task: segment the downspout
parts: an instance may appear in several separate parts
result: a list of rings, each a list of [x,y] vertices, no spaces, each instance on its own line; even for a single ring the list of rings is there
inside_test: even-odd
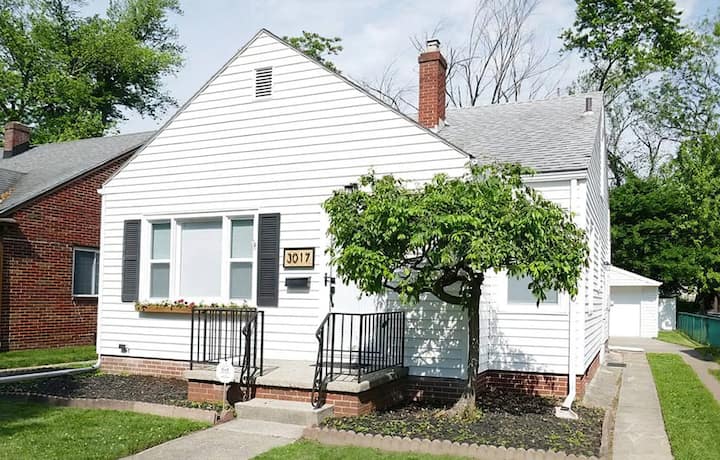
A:
[[[555,416],[560,418],[577,420],[578,416],[572,409],[572,405],[576,397],[576,366],[575,353],[577,338],[576,328],[574,326],[573,303],[573,299],[568,299],[568,373],[567,377],[568,381],[568,393],[560,407],[555,407]],[[575,204],[574,202],[578,183],[577,179],[572,179],[570,189],[570,210],[573,210]]]
[[[0,377],[0,384],[10,383],[38,379],[56,377],[75,374],[93,372],[100,368],[101,360],[99,355],[97,362],[91,366],[82,368],[63,369],[52,371],[34,373],[14,375],[4,377]]]

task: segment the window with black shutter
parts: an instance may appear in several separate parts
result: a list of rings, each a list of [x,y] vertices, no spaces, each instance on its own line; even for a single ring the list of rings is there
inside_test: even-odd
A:
[[[121,300],[124,302],[134,302],[138,300],[139,280],[140,242],[140,232],[141,224],[140,220],[129,220],[124,222],[123,243],[122,277],[121,292]]]
[[[277,306],[279,293],[279,261],[280,253],[279,249],[280,231],[280,214],[276,213],[272,214],[259,214],[258,243],[257,286],[257,302],[258,306]]]

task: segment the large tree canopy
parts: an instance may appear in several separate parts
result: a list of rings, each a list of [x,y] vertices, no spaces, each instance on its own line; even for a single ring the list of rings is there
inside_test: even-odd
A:
[[[77,10],[82,0],[0,0],[0,122],[19,121],[30,124],[35,128],[33,140],[38,143],[72,139],[102,135],[124,118],[123,111],[134,111],[144,116],[154,117],[175,101],[163,90],[162,78],[177,71],[182,62],[182,47],[176,43],[177,33],[167,22],[168,13],[181,13],[178,0],[111,0],[106,17],[82,17]]]
[[[672,66],[677,58],[692,41],[692,34],[684,31],[680,25],[680,14],[673,0],[577,0],[576,19],[572,27],[562,33],[565,49],[578,51],[581,57],[588,60],[591,65],[591,78],[597,90],[614,91],[654,70]]]
[[[478,369],[479,343],[479,301],[486,272],[506,270],[511,275],[532,277],[529,287],[538,300],[544,300],[546,290],[562,290],[576,296],[580,277],[587,260],[587,249],[584,232],[574,224],[570,215],[559,206],[543,198],[533,189],[523,184],[521,174],[531,172],[518,166],[471,166],[465,177],[453,178],[441,173],[423,185],[413,186],[391,176],[378,177],[372,174],[361,177],[358,189],[336,193],[323,204],[330,220],[331,245],[328,251],[340,277],[345,282],[353,281],[364,293],[381,293],[388,289],[397,292],[402,300],[409,303],[417,302],[423,294],[431,294],[446,302],[462,306],[468,311],[469,329],[468,384],[465,401],[475,398],[472,385]]]
[[[673,295],[685,292],[696,295],[705,308],[720,309],[720,211],[720,135],[706,135],[683,142],[677,157],[668,164],[663,177],[645,179],[633,178],[611,192],[612,246],[614,264],[662,281],[662,294]]]

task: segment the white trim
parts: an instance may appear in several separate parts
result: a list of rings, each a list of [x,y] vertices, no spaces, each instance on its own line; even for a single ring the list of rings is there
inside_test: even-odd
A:
[[[663,284],[660,282],[627,270],[625,270],[615,266],[610,266],[608,271],[609,281],[609,286],[613,287],[628,286],[626,287],[638,286],[657,287]]]

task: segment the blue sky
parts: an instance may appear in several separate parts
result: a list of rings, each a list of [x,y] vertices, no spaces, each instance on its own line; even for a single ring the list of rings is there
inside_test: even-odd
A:
[[[248,40],[263,26],[277,35],[299,35],[303,29],[327,36],[343,37],[344,51],[332,60],[345,74],[357,80],[372,81],[380,77],[387,66],[392,64],[398,85],[412,87],[416,84],[416,52],[410,41],[411,36],[423,36],[440,26],[437,36],[444,44],[460,43],[469,27],[476,0],[304,0],[300,1],[278,0],[181,0],[184,15],[170,18],[178,29],[181,43],[186,47],[184,67],[173,77],[166,79],[166,86],[170,93],[181,104],[189,98]],[[554,52],[560,48],[559,32],[573,22],[575,2],[568,0],[541,0],[531,22],[538,47],[550,47]],[[717,0],[677,0],[685,21],[693,22],[719,6]],[[166,114],[155,120],[128,114],[129,120],[118,126],[121,133],[157,129],[176,109],[171,107]],[[582,65],[576,58],[567,55],[552,77],[561,88],[569,83]],[[102,14],[107,6],[107,0],[90,0],[84,12]]]

